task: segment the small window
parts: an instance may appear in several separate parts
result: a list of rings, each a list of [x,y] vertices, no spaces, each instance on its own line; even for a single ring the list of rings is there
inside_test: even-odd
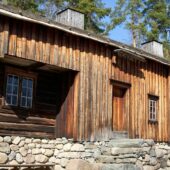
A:
[[[14,75],[8,75],[7,79],[6,94],[6,102],[8,105],[17,106],[18,102],[18,95],[19,81],[19,77]]]
[[[158,97],[157,96],[149,95],[149,120],[154,122],[157,121],[158,109]]]
[[[6,89],[5,101],[5,105],[8,106],[12,106],[25,108],[29,109],[32,108],[33,97],[33,93],[34,81],[36,79],[36,75],[34,73],[30,74],[27,73],[22,70],[9,67],[7,67],[6,70],[6,85],[5,89]]]

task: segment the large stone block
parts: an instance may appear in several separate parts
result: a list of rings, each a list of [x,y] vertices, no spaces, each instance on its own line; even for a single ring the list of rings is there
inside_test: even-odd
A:
[[[0,152],[6,153],[9,154],[10,152],[10,147],[8,143],[3,142],[1,143],[0,144]]]

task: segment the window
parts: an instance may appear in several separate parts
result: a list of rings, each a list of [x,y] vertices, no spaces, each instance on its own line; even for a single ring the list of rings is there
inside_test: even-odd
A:
[[[33,96],[33,86],[34,80],[32,77],[32,75],[26,74],[25,74],[19,70],[11,69],[6,69],[8,70],[6,74],[6,92],[5,101],[5,105],[10,106],[20,107],[29,109],[32,108]],[[10,73],[9,74],[9,70],[12,70],[10,71],[15,73],[14,74]],[[18,73],[21,72],[21,74]]]
[[[158,97],[157,96],[149,95],[149,120],[155,122],[153,121],[157,121],[158,107]]]

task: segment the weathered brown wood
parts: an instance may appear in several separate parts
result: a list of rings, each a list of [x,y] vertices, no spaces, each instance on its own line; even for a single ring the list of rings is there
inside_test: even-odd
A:
[[[38,77],[35,86],[34,106],[32,110],[23,112],[27,115],[26,120],[20,119],[16,116],[22,112],[13,108],[4,108],[5,86],[6,82],[4,66],[8,65],[6,58],[0,61],[0,104],[1,108],[0,121],[3,127],[1,134],[10,132],[4,127],[2,122],[13,123],[17,124],[16,129],[10,133],[24,135],[24,123],[26,135],[32,135],[28,129],[28,125],[33,124],[32,131],[36,130],[35,127],[37,119],[37,126],[55,126],[55,137],[68,137],[77,140],[91,140],[108,139],[112,137],[112,127],[118,127],[118,131],[127,130],[130,137],[151,138],[158,141],[168,141],[170,138],[169,128],[168,124],[170,112],[169,107],[169,67],[147,59],[145,63],[126,57],[120,57],[112,51],[116,50],[109,45],[107,46],[99,42],[69,34],[63,31],[29,22],[19,20],[0,15],[0,57],[5,54],[13,56],[16,60],[20,58],[36,62],[36,64],[28,67],[20,67],[13,63],[13,68],[18,68],[17,71],[13,70],[13,74],[17,74],[18,69],[23,77],[27,73]],[[159,105],[157,118],[159,122],[156,124],[148,123],[149,115],[148,94],[159,96],[158,106]],[[117,100],[112,104],[115,85],[126,89],[125,102],[124,108],[121,100]],[[33,133],[37,136],[46,131],[39,129],[39,132]],[[22,126],[23,132],[18,130],[20,123]],[[114,108],[117,109],[118,115],[114,114]],[[52,136],[51,132],[47,132],[46,135]]]

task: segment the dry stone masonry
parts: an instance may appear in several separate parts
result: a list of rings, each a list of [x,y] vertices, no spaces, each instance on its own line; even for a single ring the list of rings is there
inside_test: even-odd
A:
[[[124,170],[170,170],[170,147],[166,144],[155,144],[153,140],[131,139],[114,139],[109,141],[95,142],[75,142],[71,139],[62,138],[58,138],[54,140],[42,139],[27,138],[23,137],[6,136],[4,137],[0,137],[0,166],[6,164],[14,165],[19,164],[55,164],[55,170],[119,170],[117,169]]]

